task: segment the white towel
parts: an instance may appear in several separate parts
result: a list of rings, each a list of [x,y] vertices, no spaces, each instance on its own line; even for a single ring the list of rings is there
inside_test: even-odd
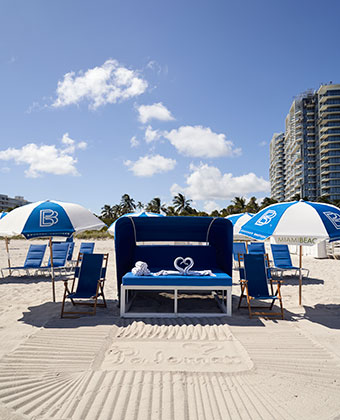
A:
[[[137,261],[131,271],[133,275],[138,276],[142,276],[146,275],[157,276],[179,275],[200,276],[215,276],[211,270],[206,270],[198,271],[187,269],[193,266],[193,261],[189,256],[185,259],[179,257],[175,259],[175,267],[178,268],[178,271],[170,270],[161,270],[155,273],[151,273],[146,262],[141,261]],[[184,270],[177,265],[178,260],[190,260],[190,267],[187,266]]]
[[[135,265],[136,266],[131,269],[132,273],[137,276],[147,275],[151,275],[150,271],[148,268],[148,267],[147,263],[141,261],[137,261]]]
[[[181,276],[187,275],[192,276],[217,276],[210,270],[205,270],[199,271],[191,270],[181,273],[183,272],[167,270],[162,270],[160,271],[155,273],[151,273],[151,275],[156,276],[178,275]]]

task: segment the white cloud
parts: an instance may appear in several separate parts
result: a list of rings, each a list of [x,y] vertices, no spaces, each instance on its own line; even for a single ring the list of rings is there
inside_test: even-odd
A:
[[[75,166],[77,160],[73,155],[77,149],[85,149],[88,143],[84,142],[76,142],[69,137],[68,133],[65,133],[61,141],[64,146],[63,148],[59,148],[55,145],[38,145],[34,143],[27,144],[19,149],[9,148],[0,152],[0,160],[8,161],[13,160],[17,164],[27,164],[28,168],[25,172],[26,177],[36,178],[43,174],[66,175],[79,175],[79,174]]]
[[[259,144],[260,147],[265,147],[267,144],[267,142],[265,141],[261,141]]]
[[[148,177],[153,175],[157,173],[167,172],[175,168],[176,162],[175,160],[159,155],[152,155],[148,156],[140,157],[137,161],[133,162],[129,160],[124,162],[124,163],[129,169],[131,171],[137,176],[144,177]]]
[[[130,139],[130,143],[131,147],[137,147],[140,143],[138,139],[137,140],[136,136],[134,136]]]
[[[226,156],[236,156],[241,154],[241,148],[235,148],[232,142],[226,140],[225,134],[220,134],[214,133],[209,127],[195,126],[182,126],[177,129],[174,129],[164,134],[164,138],[165,136],[177,150],[180,153],[187,156],[212,158]]]
[[[144,124],[151,120],[152,119],[156,119],[162,121],[169,121],[174,120],[174,118],[169,110],[160,102],[159,103],[155,103],[152,105],[142,105],[137,108],[139,115],[138,119]]]
[[[147,89],[148,83],[138,76],[138,72],[128,69],[119,64],[117,60],[109,59],[101,66],[90,69],[85,72],[80,71],[77,76],[74,71],[65,74],[63,80],[58,82],[57,91],[57,97],[52,106],[57,108],[73,104],[77,104],[84,100],[90,101],[89,108],[94,109],[109,103],[115,103],[119,100],[125,100],[140,95]]]
[[[171,187],[171,193],[176,194],[179,190],[192,199],[197,200],[220,200],[218,199],[229,200],[236,196],[241,196],[258,192],[266,192],[270,190],[270,183],[261,177],[257,177],[254,173],[250,173],[235,177],[230,173],[223,173],[216,167],[201,163],[199,166],[191,165],[190,166],[191,173],[186,177],[186,186],[182,187],[176,184]]]
[[[203,205],[204,210],[208,213],[212,213],[214,210],[218,210],[218,212],[221,208],[222,207],[215,202],[216,201],[210,200],[204,202],[204,207]]]
[[[158,130],[153,130],[151,126],[150,125],[146,127],[145,134],[145,141],[148,143],[150,143],[157,140],[161,137],[161,132]]]

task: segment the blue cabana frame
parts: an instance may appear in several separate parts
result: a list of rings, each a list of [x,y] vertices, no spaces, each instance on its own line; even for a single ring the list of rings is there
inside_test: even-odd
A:
[[[175,217],[149,218],[126,217],[118,219],[116,223],[114,241],[116,264],[117,288],[119,304],[120,304],[120,292],[123,276],[132,270],[135,264],[136,252],[140,246],[140,242],[146,243],[171,242],[184,242],[205,243],[201,246],[209,246],[213,249],[216,256],[216,263],[218,269],[232,277],[233,226],[229,220],[223,218],[203,217],[187,217],[177,216]],[[162,267],[166,269],[171,267]]]

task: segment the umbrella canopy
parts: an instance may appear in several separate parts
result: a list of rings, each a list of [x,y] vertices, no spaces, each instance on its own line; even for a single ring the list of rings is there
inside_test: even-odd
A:
[[[241,227],[240,233],[252,237],[256,239],[263,240],[269,237],[273,237],[276,243],[282,244],[312,246],[321,241],[327,239],[334,241],[340,239],[340,210],[338,207],[328,204],[304,201],[298,201],[274,204],[267,207],[259,212]]]
[[[0,212],[0,219],[1,219],[9,213],[6,212]]]
[[[312,246],[323,240],[327,239],[334,241],[340,239],[340,209],[330,204],[311,202],[301,200],[292,202],[274,204],[269,206],[262,210],[242,226],[239,233],[261,240],[272,237],[277,244],[300,245],[300,259],[299,263],[300,271],[299,294],[299,304],[301,304],[302,296],[302,246]]]
[[[0,220],[0,236],[4,236],[9,237],[22,234],[26,238],[60,236],[69,237],[75,232],[87,230],[98,230],[106,225],[88,210],[77,204],[46,200],[25,205],[13,210]]]
[[[226,217],[226,219],[230,220],[232,222],[233,226],[233,233],[234,239],[247,239],[249,238],[245,235],[241,235],[240,232],[241,227],[247,222],[254,216],[254,214],[245,212],[247,213],[240,213],[231,215]]]
[[[41,237],[50,237],[50,250],[51,272],[53,299],[55,302],[55,291],[53,262],[52,245],[52,236],[59,236],[68,237],[72,236],[74,232],[88,230],[98,230],[106,225],[88,210],[77,204],[54,201],[47,200],[28,204],[17,208],[8,213],[5,217],[0,220],[0,236],[6,237],[6,245],[8,256],[9,269],[10,267],[10,260],[8,244],[8,237],[18,235],[22,235],[27,239]]]
[[[127,213],[119,217],[116,221],[112,223],[108,229],[108,232],[112,235],[114,235],[115,227],[115,225],[118,219],[119,219],[122,217],[166,217],[162,214],[143,211],[142,211],[141,212],[129,213]]]

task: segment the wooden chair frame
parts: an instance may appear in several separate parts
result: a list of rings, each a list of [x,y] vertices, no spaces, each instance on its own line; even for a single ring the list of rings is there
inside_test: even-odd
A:
[[[70,296],[67,296],[74,292],[77,276],[76,278],[77,269],[75,272],[73,279],[64,279],[64,294],[62,303],[61,314],[61,318],[76,318],[78,317],[73,315],[95,315],[97,307],[102,307],[106,308],[107,306],[104,294],[104,285],[106,280],[105,276],[100,278],[98,282],[96,290],[96,294],[88,299],[93,299],[93,302],[89,302],[77,301],[73,298],[69,297],[73,305],[73,306],[80,305],[93,307],[93,312],[77,311],[64,311],[65,303],[65,299]],[[104,272],[106,276],[109,254],[107,253],[103,255],[103,259],[102,272]],[[83,255],[81,252],[78,256],[76,268],[80,268],[81,263]],[[72,281],[71,291],[67,285],[69,281]],[[104,303],[98,303],[98,298],[101,297]],[[65,314],[71,316],[64,316]]]
[[[249,316],[251,319],[253,315],[260,316],[277,317],[281,317],[281,319],[284,319],[283,306],[282,301],[281,290],[280,288],[281,284],[280,280],[271,280],[271,283],[277,283],[277,290],[274,296],[276,296],[279,301],[280,305],[280,312],[261,312],[263,311],[252,312],[252,308],[256,308],[257,309],[262,307],[256,306],[251,306],[251,301],[257,299],[257,298],[250,296],[248,292],[248,284],[247,280],[241,280],[241,283],[244,283],[244,287],[246,291],[247,303],[249,312]],[[268,310],[272,310],[272,308],[276,299],[274,298]]]
[[[251,303],[252,300],[262,300],[257,298],[250,295],[248,289],[248,282],[245,278],[240,280],[241,288],[241,294],[239,302],[238,309],[241,308],[241,302],[243,297],[246,296],[247,300],[247,304],[249,312],[249,316],[251,319],[253,315],[259,316],[276,317],[281,317],[281,319],[284,319],[283,306],[282,302],[281,289],[281,280],[269,278],[269,282],[271,289],[271,295],[275,298],[273,298],[271,303],[269,309],[271,311],[276,300],[278,299],[280,304],[280,312],[266,312],[261,311],[253,312],[252,309],[256,309],[263,308],[263,306],[252,306]],[[266,268],[270,268],[270,264],[268,254],[264,254],[264,258],[266,266]],[[244,259],[243,254],[239,256],[239,266],[241,269],[241,263]],[[274,284],[277,284],[277,289],[274,295]]]
[[[240,279],[241,293],[238,306],[238,309],[242,308],[246,308],[243,306],[244,307],[241,306],[242,300],[246,295],[244,294],[246,285],[242,279]],[[244,254],[238,254],[238,259],[239,269],[242,268],[240,263],[244,261]],[[270,262],[268,254],[264,254],[265,261],[266,259],[267,268],[271,268],[270,266]],[[276,281],[271,278],[269,280],[272,294],[274,294],[273,284],[273,280],[274,282]],[[256,307],[258,306],[253,306],[253,308],[261,308],[262,306]],[[271,310],[274,303],[274,301],[269,309]]]

